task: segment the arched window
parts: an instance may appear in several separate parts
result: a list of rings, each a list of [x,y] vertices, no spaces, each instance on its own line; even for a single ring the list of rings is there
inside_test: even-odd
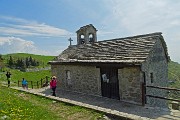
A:
[[[70,71],[68,70],[66,70],[66,78],[67,80],[72,78],[70,76]]]
[[[85,38],[83,34],[81,35],[80,36],[80,43],[83,44],[85,43]]]
[[[71,74],[72,73],[68,70],[66,70],[66,77],[67,85],[70,86],[72,85]]]
[[[89,43],[90,43],[94,41],[94,37],[93,34],[89,34]]]

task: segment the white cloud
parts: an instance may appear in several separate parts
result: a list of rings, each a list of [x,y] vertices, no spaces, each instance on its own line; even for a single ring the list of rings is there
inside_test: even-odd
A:
[[[27,20],[19,18],[8,16],[2,16],[1,14],[0,19],[4,20],[8,22],[20,23],[24,23],[25,24],[29,23]],[[37,23],[35,21],[31,21],[31,23]]]
[[[116,32],[119,37],[123,36],[129,36],[133,35],[150,33],[155,32],[162,32],[166,42],[169,48],[168,48],[170,55],[171,59],[180,62],[180,58],[179,58],[175,56],[179,56],[178,52],[176,51],[180,51],[179,44],[180,44],[179,39],[180,39],[179,35],[180,29],[180,1],[178,0],[147,0],[116,0],[110,1],[112,0],[108,0],[104,2],[105,6],[109,9],[109,12],[103,23],[104,24],[111,26],[110,30],[114,31],[114,36]],[[172,42],[174,42],[173,46]]]
[[[114,23],[116,27],[116,29],[120,27],[123,27],[124,30],[124,28],[131,33],[135,34],[151,32],[158,31],[163,31],[171,27],[175,24],[177,25],[178,24],[179,26],[180,18],[180,13],[178,12],[180,9],[178,6],[180,5],[180,1],[174,2],[170,2],[170,0],[144,0],[124,0],[126,1],[113,0],[112,2],[108,1],[108,6],[112,6],[109,8],[111,12],[110,15],[111,17],[108,16],[107,21],[109,23]],[[114,19],[109,19],[109,18],[113,18]]]
[[[48,25],[44,23],[38,23],[34,21],[30,21],[23,19],[12,17],[4,16],[0,16],[0,21],[1,19],[0,26],[1,24],[0,31],[1,35],[5,35],[22,36],[33,36],[50,37],[60,37],[69,36],[71,33],[66,30],[62,29],[52,26]]]
[[[26,53],[39,54],[43,54],[45,55],[50,54],[48,52],[40,50],[34,45],[34,42],[25,40],[20,38],[14,37],[0,37],[0,49],[1,53],[0,54],[15,53]]]

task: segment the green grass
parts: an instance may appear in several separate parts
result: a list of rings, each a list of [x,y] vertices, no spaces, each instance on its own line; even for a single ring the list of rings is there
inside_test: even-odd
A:
[[[42,79],[40,78],[45,78],[46,75],[49,76],[51,75],[51,71],[49,70],[45,70],[33,72],[24,72],[16,70],[10,70],[10,71],[12,75],[11,76],[11,80],[15,82],[19,81],[17,80],[22,80],[22,78],[24,78],[29,81],[38,81]],[[6,74],[5,76],[6,72],[1,72],[1,78],[2,80],[6,80]]]
[[[14,120],[93,120],[102,119],[103,113],[100,113],[93,110],[73,105],[60,102],[53,102],[53,100],[38,96],[37,96],[23,92],[22,92],[5,87],[4,87],[0,85],[0,119],[4,116],[5,116],[9,119]]]

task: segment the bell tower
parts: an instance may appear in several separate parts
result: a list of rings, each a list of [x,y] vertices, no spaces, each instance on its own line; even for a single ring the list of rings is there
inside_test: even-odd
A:
[[[80,28],[80,29],[76,31],[77,35],[77,45],[84,44],[86,44],[91,43],[89,44],[96,42],[97,42],[97,36],[96,32],[97,32],[96,28],[91,24],[84,26]]]

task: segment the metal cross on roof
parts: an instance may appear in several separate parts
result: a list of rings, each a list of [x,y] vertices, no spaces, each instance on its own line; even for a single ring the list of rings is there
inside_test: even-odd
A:
[[[71,37],[67,40],[70,41],[70,47],[72,44],[71,42],[73,41],[71,38]]]

